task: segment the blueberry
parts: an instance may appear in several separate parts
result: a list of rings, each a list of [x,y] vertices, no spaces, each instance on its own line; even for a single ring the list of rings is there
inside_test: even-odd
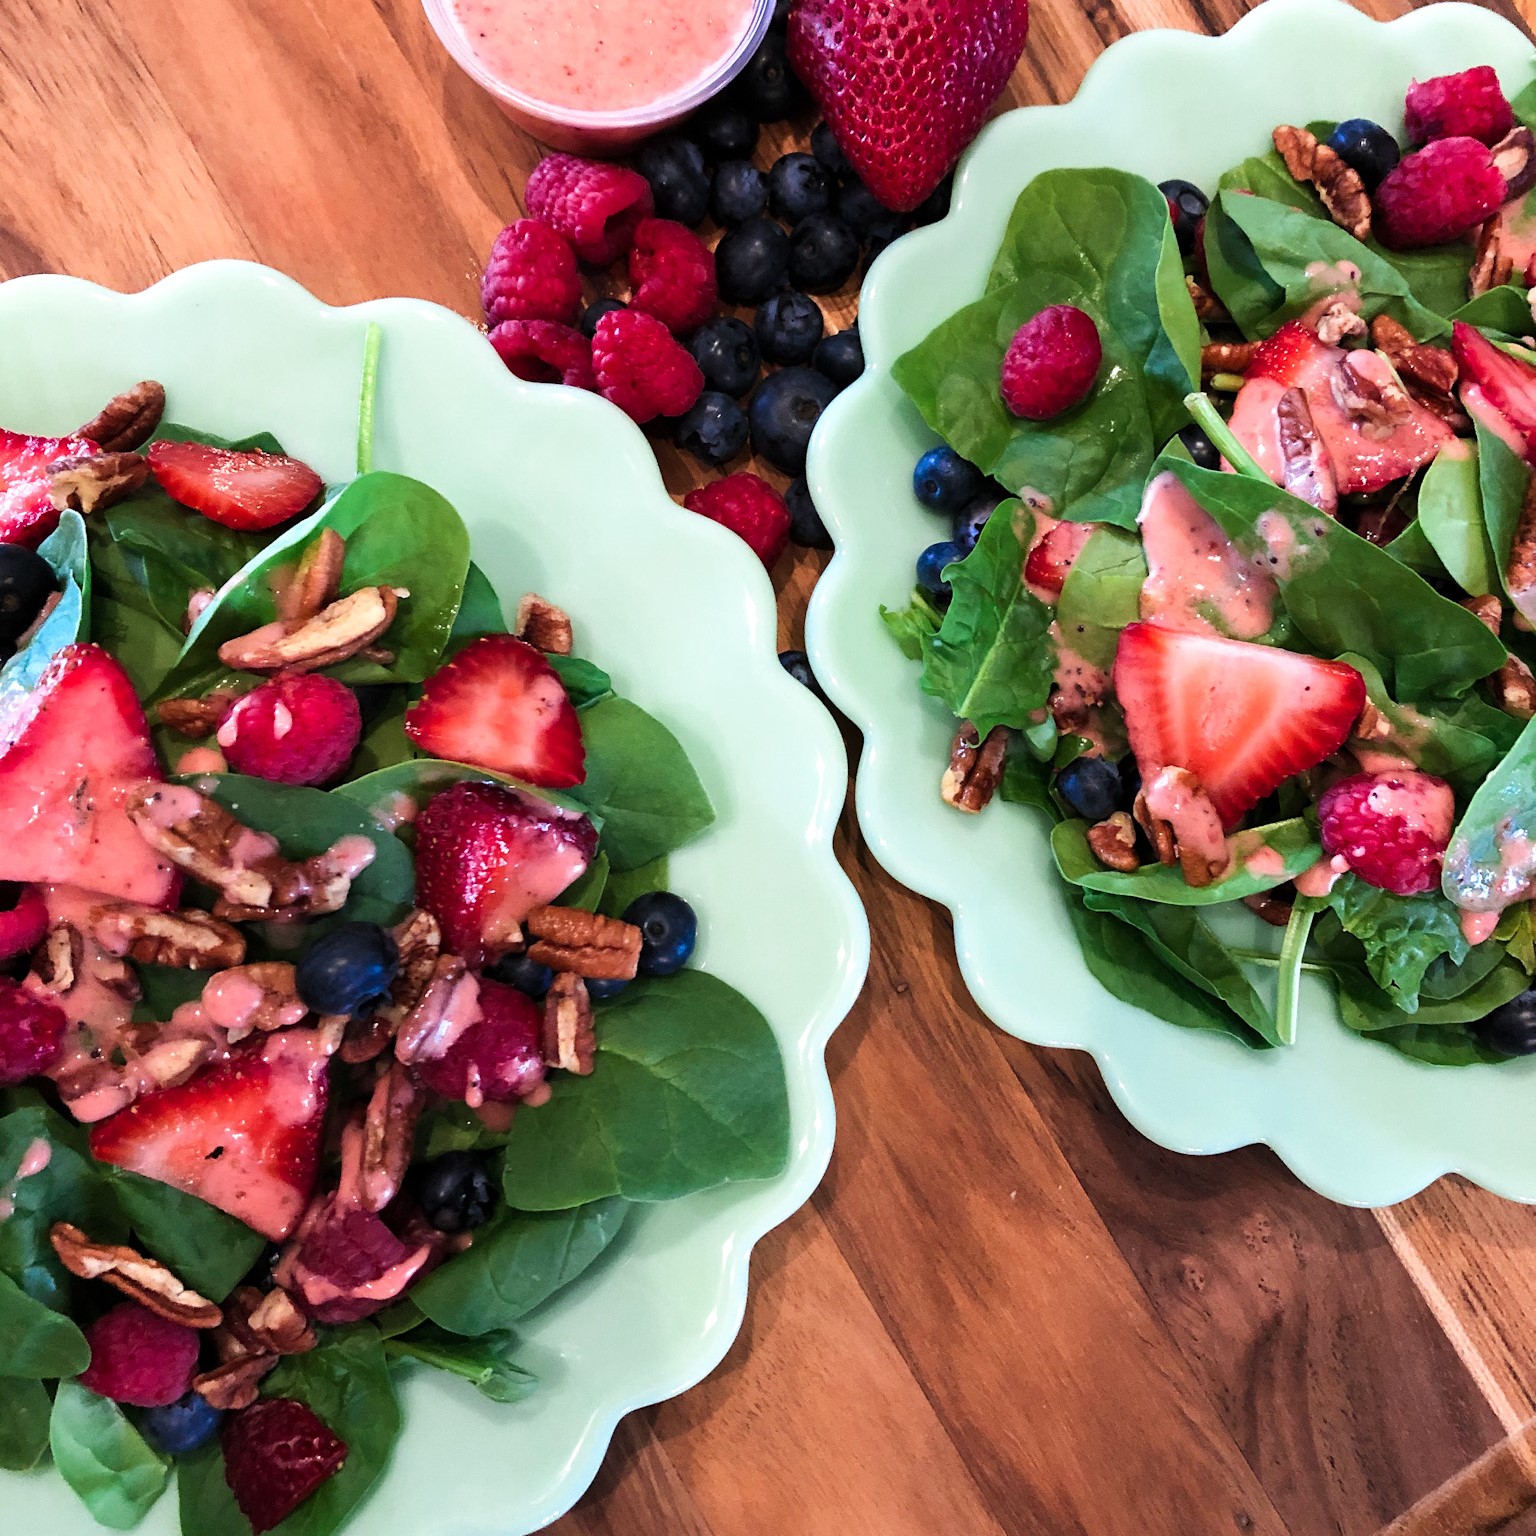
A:
[[[837,198],[837,214],[847,224],[862,243],[880,240],[882,249],[901,233],[906,221],[905,216],[883,206],[862,181],[852,180],[843,187]]]
[[[1512,1056],[1536,1054],[1536,987],[1512,999],[1472,1025],[1473,1032],[1484,1045],[1503,1054]]]
[[[778,660],[785,671],[793,678],[820,698],[826,700],[821,688],[813,672],[806,652],[799,649],[788,649],[778,654]]]
[[[4,543],[0,548],[0,646],[8,651],[14,648],[19,638],[36,620],[46,600],[58,590],[58,582],[52,567],[39,555],[18,545]]]
[[[629,985],[628,981],[620,978],[598,979],[589,978],[586,983],[589,999],[596,1001],[604,1001],[617,995]]]
[[[1398,143],[1386,129],[1370,120],[1355,118],[1340,123],[1325,142],[1360,175],[1368,191],[1372,191],[1399,162],[1401,153]]]
[[[641,929],[640,975],[669,976],[680,970],[692,955],[697,941],[697,917],[689,903],[672,892],[660,891],[640,895],[623,912],[623,921]]]
[[[913,476],[914,495],[922,505],[932,510],[952,515],[958,512],[983,491],[985,479],[981,471],[947,445],[940,445],[925,452],[916,463]]]
[[[691,120],[687,131],[701,146],[708,157],[716,161],[749,159],[755,150],[759,134],[759,127],[755,116],[720,101],[706,106]]]
[[[853,326],[828,336],[818,343],[812,356],[813,366],[829,378],[841,390],[860,378],[864,369],[864,360],[857,322]]]
[[[739,225],[764,213],[768,199],[767,184],[761,172],[748,161],[735,160],[722,163],[716,170],[710,193],[710,209],[717,221],[726,226]]]
[[[811,153],[820,165],[834,178],[840,180],[852,174],[851,167],[829,124],[821,120],[813,129],[810,136]]]
[[[732,85],[730,94],[733,102],[752,114],[760,122],[780,121],[791,115],[798,103],[800,86],[789,64],[785,36],[782,32],[770,31]]]
[[[780,364],[804,363],[809,360],[824,331],[824,317],[818,304],[805,294],[789,290],[770,296],[758,310],[755,319],[755,332],[762,356],[768,361]]]
[[[456,1233],[480,1227],[490,1218],[494,1203],[493,1186],[483,1161],[467,1151],[451,1151],[425,1164],[418,1173],[416,1194],[421,1213],[430,1226],[443,1233]]]
[[[312,942],[297,963],[295,982],[301,1000],[317,1014],[355,1016],[385,997],[399,969],[399,950],[393,935],[377,924],[347,921]]]
[[[746,447],[749,431],[746,416],[734,398],[722,391],[704,390],[690,409],[676,422],[675,437],[676,444],[706,464],[718,466],[739,454]]]
[[[833,544],[811,496],[805,478],[795,478],[784,492],[785,503],[790,515],[790,539],[798,545],[815,548],[832,548]]]
[[[775,216],[792,223],[831,207],[835,188],[832,178],[812,155],[802,152],[793,152],[784,155],[774,162],[767,175],[767,186],[770,210]]]
[[[916,563],[916,582],[919,588],[930,597],[941,604],[946,604],[951,596],[951,588],[941,575],[948,565],[963,558],[963,551],[952,541],[946,540],[929,546],[920,554]]]
[[[789,271],[790,239],[779,224],[760,215],[747,220],[724,236],[715,251],[720,296],[729,302],[757,305],[785,283]]]
[[[1175,178],[1160,183],[1159,188],[1168,202],[1179,249],[1187,257],[1193,252],[1196,231],[1209,206],[1209,200],[1200,189],[1188,181]]]
[[[604,297],[594,300],[582,313],[579,322],[579,330],[589,338],[594,336],[598,321],[606,314],[623,310],[628,307],[624,302],[613,298]]]
[[[1178,439],[1184,446],[1194,463],[1201,468],[1215,470],[1220,468],[1221,455],[1205,431],[1197,425],[1191,424],[1178,432]]]
[[[1004,497],[996,490],[986,489],[963,506],[954,516],[952,533],[953,540],[963,553],[969,553],[975,546],[986,523],[997,506]]]
[[[552,983],[554,974],[550,967],[533,960],[525,953],[506,956],[488,969],[487,973],[494,979],[512,986],[535,1000],[543,998]]]
[[[195,1391],[191,1391],[170,1406],[143,1409],[138,1416],[138,1426],[145,1438],[167,1455],[181,1455],[191,1453],[211,1441],[218,1432],[225,1416],[223,1411],[214,1407]]]
[[[818,418],[838,392],[832,382],[810,367],[797,366],[783,369],[767,377],[753,393],[748,409],[753,449],[792,477],[803,473],[807,446]]]
[[[911,217],[915,225],[922,226],[936,222],[947,215],[951,204],[953,188],[953,173],[946,176],[921,204],[913,212]]]
[[[677,135],[669,135],[644,145],[637,157],[637,167],[650,185],[657,215],[692,227],[702,222],[708,213],[710,188],[703,151],[697,143]]]
[[[275,1272],[282,1255],[282,1248],[273,1242],[266,1246],[243,1278],[242,1283],[264,1292],[270,1291],[275,1283]]]
[[[819,213],[808,216],[797,224],[789,241],[788,276],[795,286],[812,293],[829,292],[842,287],[859,263],[860,243],[852,228],[841,218],[831,213]]]
[[[744,395],[757,380],[761,365],[756,339],[752,329],[742,321],[733,317],[722,317],[710,321],[690,336],[687,347],[703,373],[707,388],[738,397]]]
[[[1072,814],[1094,824],[1105,820],[1119,808],[1122,789],[1120,772],[1114,763],[1096,755],[1076,758],[1060,770],[1055,779],[1055,787],[1058,797]]]

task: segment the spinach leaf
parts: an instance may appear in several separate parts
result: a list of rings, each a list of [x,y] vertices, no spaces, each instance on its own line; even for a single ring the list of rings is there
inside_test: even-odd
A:
[[[68,1381],[60,1383],[53,1405],[49,1436],[54,1462],[65,1481],[80,1498],[97,1522],[112,1529],[129,1530],[138,1524],[163,1493],[170,1474],[170,1460],[151,1448],[127,1418],[117,1403]]]
[[[959,311],[895,363],[893,375],[935,432],[1015,492],[1030,486],[1067,516],[1134,527],[1143,483],[1156,451],[1184,424],[1183,397],[1198,379],[1199,331],[1162,194],[1142,179],[1116,170],[1045,171],[1018,198],[984,297]],[[1097,387],[1084,404],[1045,423],[1015,418],[1002,403],[998,382],[1003,355],[1018,327],[1049,304],[1070,303],[1089,313],[1098,325],[1105,359]]]
[[[1113,665],[1120,630],[1139,619],[1141,589],[1149,571],[1140,538],[1124,530],[1107,526],[1093,532],[1073,563],[1058,600],[1056,616],[1060,631],[1072,648],[1093,664],[1107,670]]]
[[[602,668],[580,657],[546,653],[545,658],[559,676],[574,707],[580,710],[613,693],[611,678]]]
[[[473,1247],[451,1259],[411,1289],[411,1298],[430,1321],[456,1335],[478,1336],[505,1329],[580,1276],[617,1237],[632,1207],[622,1200],[608,1199],[564,1210],[533,1214],[503,1208],[476,1236]]]
[[[592,912],[598,911],[609,878],[610,865],[606,854],[600,850],[585,872],[554,900],[557,904]]]
[[[881,620],[905,656],[914,661],[922,660],[929,644],[941,626],[943,614],[920,589],[915,589],[906,607],[898,609],[889,608],[882,604],[879,610]]]
[[[489,1400],[507,1405],[523,1400],[538,1389],[538,1377],[516,1365],[509,1356],[517,1341],[511,1332],[495,1332],[476,1339],[463,1339],[427,1325],[411,1331],[408,1335],[386,1341],[385,1350],[387,1357],[412,1359],[465,1379]]]
[[[1453,965],[1460,965],[1470,948],[1461,930],[1458,909],[1439,892],[1406,897],[1380,890],[1348,872],[1337,882],[1327,900],[1344,930],[1362,943],[1369,975],[1403,1013],[1415,1013],[1419,1006],[1419,990],[1430,964],[1443,956]]]
[[[405,733],[404,718],[411,702],[410,690],[399,689],[380,712],[371,719],[366,716],[363,733],[348,770],[349,777],[361,777],[411,760],[416,754],[416,749]]]
[[[286,452],[279,440],[270,432],[265,430],[237,438],[227,438],[179,423],[162,420],[152,436],[151,441],[191,442],[243,452],[256,451],[282,455]]]
[[[176,1486],[178,1499],[180,1536],[251,1536],[251,1526],[237,1506],[226,1479],[224,1460],[218,1436],[197,1450],[176,1458]]]
[[[1450,579],[1447,571],[1416,518],[1393,540],[1385,546],[1394,558],[1431,580]]]
[[[1050,780],[1054,765],[1049,761],[1042,762],[1029,750],[1020,736],[1010,740],[998,793],[1005,801],[1033,806],[1047,812],[1054,821],[1060,819],[1061,813],[1050,792]]]
[[[1453,310],[1448,318],[1461,321],[1502,338],[1513,340],[1530,334],[1536,325],[1532,315],[1529,292],[1525,287],[1506,284],[1490,289]]]
[[[1521,898],[1536,874],[1536,722],[1528,722],[1512,747],[1477,790],[1453,832],[1444,862],[1441,890],[1450,901],[1471,910],[1498,910]]]
[[[1459,440],[1445,446],[1426,470],[1419,489],[1417,522],[1450,576],[1470,595],[1479,596],[1499,590],[1502,584],[1498,565],[1483,516],[1478,459],[1465,442]]]
[[[0,1470],[20,1472],[30,1471],[39,1464],[48,1451],[48,1434],[52,1405],[48,1392],[40,1381],[13,1377],[0,1378]]]
[[[362,805],[371,816],[382,821],[394,821],[405,807],[395,798],[403,796],[419,810],[437,793],[464,780],[503,784],[535,799],[567,809],[586,810],[574,801],[571,792],[535,788],[489,770],[433,758],[414,757],[347,781],[330,792]]]
[[[161,684],[181,651],[182,637],[178,622],[174,627],[158,614],[151,596],[151,578],[141,556],[114,543],[103,519],[94,517],[87,526],[92,584],[89,627],[94,638],[115,656],[127,672],[141,698],[150,697]]]
[[[508,1132],[489,1130],[481,1119],[466,1105],[460,1102],[445,1102],[429,1107],[421,1116],[417,1126],[416,1151],[419,1158],[435,1158],[449,1151],[487,1150],[504,1146]]]
[[[508,629],[499,597],[492,583],[480,567],[472,561],[467,566],[462,596],[444,652],[445,656],[454,655],[472,640],[486,635],[507,633]]]
[[[519,1210],[561,1210],[612,1196],[641,1201],[666,1200],[733,1180],[769,1178],[781,1171],[788,1155],[789,1113],[783,1061],[774,1034],[761,1012],[727,984],[701,971],[685,970],[671,977],[638,980],[597,1011],[597,1066],[590,1076],[561,1075],[546,1106],[515,1118],[507,1143],[504,1188],[508,1203]]]
[[[1528,975],[1536,975],[1536,909],[1530,901],[1523,901],[1505,910],[1494,935],[1495,943],[1502,945],[1509,956],[1520,964]]]
[[[1490,544],[1496,580],[1495,590],[1508,590],[1506,581],[1515,536],[1524,500],[1530,484],[1531,473],[1518,454],[1474,416],[1477,444],[1478,477],[1483,515]],[[1536,607],[1528,593],[1522,595],[1528,609],[1527,618],[1536,618]]]
[[[620,872],[610,871],[598,910],[606,915],[620,916],[637,897],[653,892],[669,890],[669,859],[664,855],[630,871]]]
[[[85,521],[77,511],[65,510],[55,531],[38,546],[37,553],[50,565],[59,581],[61,596],[51,613],[42,621],[29,643],[6,661],[0,673],[0,683],[23,689],[33,689],[53,656],[67,644],[89,638],[91,579]]]
[[[0,1377],[47,1379],[76,1376],[90,1364],[90,1350],[82,1332],[72,1320],[31,1297],[8,1275],[0,1271]]]

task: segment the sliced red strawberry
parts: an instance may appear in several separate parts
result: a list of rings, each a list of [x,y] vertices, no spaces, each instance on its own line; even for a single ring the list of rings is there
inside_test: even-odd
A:
[[[139,785],[160,775],[144,714],[130,679],[114,659],[96,645],[75,644],[60,650],[32,690],[12,689],[0,697],[0,881],[64,883],[150,905],[165,905],[176,886],[174,868],[151,850],[127,816],[124,803]]]
[[[1333,517],[1338,512],[1339,488],[1331,454],[1318,431],[1305,392],[1272,378],[1249,378],[1237,396],[1231,421],[1232,430],[1260,465],[1282,489]]]
[[[221,1438],[225,1478],[237,1505],[257,1536],[280,1525],[345,1464],[350,1450],[306,1404],[287,1398],[266,1398],[231,1416],[224,1425]]]
[[[1200,780],[1227,828],[1286,780],[1324,760],[1343,745],[1367,698],[1361,674],[1345,664],[1308,657],[1280,649],[1138,622],[1121,633],[1112,677],[1131,745],[1144,782],[1166,767],[1186,768]]]
[[[475,640],[425,682],[422,698],[406,712],[405,732],[421,750],[436,757],[491,769],[542,787],[563,788],[581,784],[585,773],[584,749],[578,717],[559,676],[535,647],[513,636],[487,635]]]
[[[1478,330],[1462,322],[1453,323],[1453,350],[1460,369],[1460,395],[1470,414],[1482,420],[1521,453],[1528,463],[1536,464],[1536,369],[1494,346]]]
[[[223,525],[240,530],[266,530],[295,517],[313,503],[322,490],[322,480],[308,465],[289,457],[256,450],[238,451],[192,442],[157,441],[148,445],[147,454],[155,479],[171,498]]]
[[[315,1186],[327,1098],[327,1055],[321,1036],[314,1030],[290,1029],[243,1048],[183,1084],[153,1093],[93,1127],[89,1142],[96,1158],[189,1193],[234,1216],[275,1242],[286,1238],[295,1228]]]
[[[1059,596],[1076,558],[1097,528],[1097,523],[1057,522],[1033,543],[1026,560],[1024,573],[1026,584],[1039,595]]]
[[[0,429],[0,543],[15,543],[34,547],[58,525],[59,511],[50,494],[52,466],[61,459],[99,453],[98,445],[80,436],[58,439],[28,436]]]
[[[465,782],[438,793],[416,820],[417,903],[438,917],[446,947],[476,966],[497,957],[517,938],[521,922],[534,907],[551,902],[585,872],[597,850],[597,833],[589,819],[501,785]]]

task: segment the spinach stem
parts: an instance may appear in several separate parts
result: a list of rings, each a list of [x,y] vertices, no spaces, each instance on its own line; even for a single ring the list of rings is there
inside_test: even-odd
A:
[[[1203,430],[1226,460],[1240,473],[1268,484],[1273,483],[1268,475],[1235,437],[1228,424],[1205,393],[1195,392],[1186,396],[1184,403],[1192,418]]]
[[[378,322],[370,321],[366,329],[361,384],[356,462],[358,475],[372,471],[375,425],[375,407],[382,336],[382,330]]]
[[[1280,953],[1254,950],[1239,947],[1227,946],[1227,953],[1243,963],[1277,967],[1282,963]],[[1302,961],[1297,968],[1304,973],[1328,974],[1329,967],[1317,963]]]
[[[1275,1015],[1277,1040],[1283,1045],[1294,1044],[1304,950],[1316,915],[1316,909],[1309,903],[1297,901],[1293,907],[1278,958],[1278,990]]]

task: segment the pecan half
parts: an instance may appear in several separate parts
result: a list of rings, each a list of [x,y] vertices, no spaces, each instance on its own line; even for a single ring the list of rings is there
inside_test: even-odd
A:
[[[568,1071],[578,1075],[588,1075],[594,1070],[596,1045],[591,1004],[584,979],[570,972],[562,972],[556,975],[545,997],[542,1041],[543,1057],[547,1066]]]
[[[530,958],[557,971],[569,971],[590,979],[632,979],[637,973],[642,937],[640,928],[613,918],[568,907],[541,906],[528,913],[526,927],[535,940],[528,948]]]
[[[1338,503],[1337,487],[1326,451],[1316,430],[1305,393],[1297,388],[1288,388],[1278,397],[1275,404],[1278,446],[1280,454],[1280,485],[1288,492],[1331,516],[1336,514]]]
[[[1371,342],[1390,362],[1408,388],[1422,403],[1426,394],[1449,400],[1458,380],[1459,368],[1453,353],[1446,349],[1419,343],[1408,329],[1391,316],[1384,313],[1375,317],[1371,324]]]
[[[1326,304],[1316,319],[1315,327],[1319,340],[1330,346],[1340,346],[1347,340],[1363,337],[1367,332],[1367,326],[1357,307],[1344,297],[1339,297]]]
[[[258,1400],[260,1383],[277,1365],[280,1358],[276,1354],[259,1353],[238,1356],[194,1378],[193,1387],[211,1406],[222,1411],[235,1412],[252,1406]]]
[[[1205,325],[1221,324],[1230,322],[1231,316],[1218,298],[1206,288],[1193,276],[1186,276],[1186,285],[1198,319]]]
[[[1220,374],[1245,375],[1261,343],[1249,341],[1219,341],[1205,344],[1201,350],[1201,377],[1206,380]]]
[[[115,453],[138,448],[154,433],[163,416],[166,398],[164,389],[157,381],[145,380],[114,396],[96,416],[77,429],[77,435],[93,441],[104,453]]]
[[[313,619],[337,599],[345,557],[345,541],[332,529],[326,529],[304,550],[292,580],[283,587],[278,597],[277,609],[279,620],[301,623]]]
[[[198,1330],[217,1328],[224,1318],[219,1306],[184,1285],[167,1267],[127,1246],[93,1243],[82,1230],[68,1223],[58,1222],[50,1228],[50,1241],[64,1268],[79,1278],[102,1281],[164,1318]]]
[[[403,1063],[396,1060],[381,1072],[369,1101],[364,1122],[359,1187],[364,1210],[380,1212],[397,1196],[410,1163],[417,1121],[426,1101],[426,1094]]]
[[[47,990],[63,999],[85,982],[104,987],[126,1001],[135,1003],[141,995],[137,974],[123,959],[106,953],[94,939],[88,944],[84,935],[70,923],[60,921],[51,927],[33,958],[31,975]]]
[[[1523,197],[1536,186],[1536,136],[1529,127],[1518,126],[1491,148],[1492,163],[1506,179],[1506,202]]]
[[[1511,653],[1500,668],[1489,680],[1494,697],[1500,708],[1518,720],[1528,720],[1536,716],[1536,678],[1529,667],[1518,657]]]
[[[1151,843],[1159,863],[1168,867],[1178,861],[1178,852],[1171,823],[1152,816],[1147,806],[1145,794],[1139,791],[1133,802],[1134,820],[1142,829]]]
[[[307,672],[335,665],[366,650],[388,630],[397,612],[399,593],[393,587],[369,586],[330,603],[313,617],[299,621],[279,620],[224,643],[217,654],[224,664],[238,670],[266,673],[282,671]]]
[[[49,467],[49,495],[52,506],[58,510],[72,509],[85,515],[110,506],[143,488],[150,478],[149,461],[137,453],[121,452],[70,456],[55,460]]]
[[[1233,858],[1224,838],[1220,838],[1221,824],[1199,779],[1187,769],[1166,767],[1159,771],[1154,782],[1159,788],[1170,792],[1171,821],[1152,814],[1145,791],[1137,793],[1133,807],[1136,822],[1145,830],[1163,864],[1179,863],[1186,885],[1201,889],[1228,872]],[[1214,859],[1202,851],[1201,845],[1213,834],[1220,839],[1220,854]]]
[[[408,1063],[424,1059],[440,1059],[479,1018],[478,982],[459,957],[442,953],[434,962],[431,975],[419,999],[401,1021],[395,1040],[396,1059]]]
[[[1005,727],[997,726],[980,742],[975,726],[963,721],[952,740],[950,760],[941,780],[940,793],[944,802],[966,813],[978,813],[991,801],[1001,780],[1007,748],[1007,732]]]
[[[1089,846],[1095,857],[1105,867],[1122,872],[1133,872],[1142,866],[1136,851],[1136,835],[1135,826],[1129,813],[1118,810],[1104,821],[1090,827],[1087,836]]]
[[[1502,604],[1499,598],[1491,594],[1465,598],[1460,605],[1470,612],[1495,636],[1499,635],[1502,623]]]
[[[304,1021],[310,1010],[297,993],[295,965],[282,961],[259,961],[226,969],[210,981],[203,994],[204,1004],[226,1001],[217,995],[238,988],[237,1007],[218,1009],[220,1017],[239,1019],[225,1031],[228,1042],[234,1044],[256,1032],[265,1033],[294,1026]]]
[[[1513,257],[1502,248],[1503,220],[1501,213],[1496,213],[1479,226],[1473,262],[1469,274],[1468,288],[1470,296],[1476,297],[1494,288],[1508,283],[1513,275]]]
[[[200,740],[214,734],[219,728],[232,706],[243,694],[233,689],[218,689],[200,698],[192,697],[164,700],[156,708],[158,719],[168,728],[189,739]]]
[[[1328,145],[1320,142],[1306,129],[1282,124],[1273,131],[1273,142],[1292,178],[1314,187],[1333,222],[1359,240],[1369,240],[1372,227],[1371,201],[1361,176]]]
[[[424,909],[415,909],[392,931],[399,951],[399,966],[386,1008],[379,1011],[387,1013],[398,1023],[420,1002],[432,978],[441,947],[441,932],[437,917]]]
[[[196,970],[224,970],[245,960],[246,938],[232,926],[195,909],[169,912],[129,902],[108,902],[91,910],[92,934],[107,953],[126,957],[138,963]]]
[[[538,594],[530,591],[520,599],[513,622],[513,633],[543,652],[560,655],[570,655],[573,648],[573,630],[571,621],[564,611]]]
[[[221,1360],[228,1361],[255,1354],[294,1355],[308,1352],[316,1346],[316,1337],[307,1317],[300,1311],[287,1291],[278,1285],[265,1293],[251,1286],[239,1286],[231,1293],[224,1307],[224,1325],[215,1333],[213,1342]]]

